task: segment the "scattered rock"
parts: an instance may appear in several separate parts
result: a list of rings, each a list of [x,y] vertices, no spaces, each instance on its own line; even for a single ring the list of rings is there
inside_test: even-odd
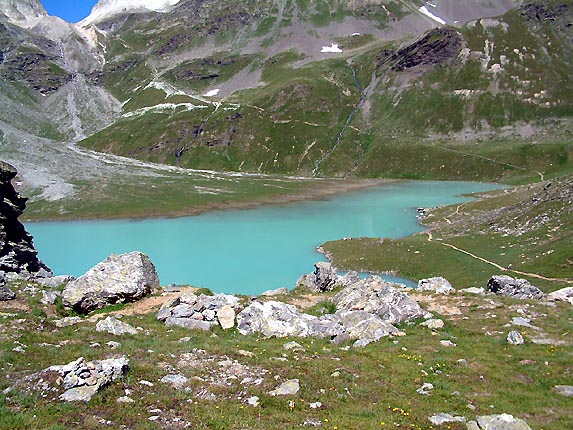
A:
[[[320,409],[322,407],[322,403],[320,402],[313,402],[308,404],[311,409]]]
[[[540,300],[546,297],[545,293],[538,288],[532,285],[526,279],[515,279],[506,275],[500,275],[498,276],[492,276],[488,282],[487,286],[487,290],[496,294],[520,299]]]
[[[399,291],[389,283],[376,276],[372,276],[368,278],[360,280],[345,288],[334,296],[332,300],[336,305],[338,310],[362,310],[372,314],[378,315],[383,320],[392,324],[399,323],[419,318],[427,315],[427,312],[422,309],[419,304],[405,293]]]
[[[217,324],[217,323],[213,321],[209,322],[209,321],[196,320],[191,318],[177,318],[169,317],[165,322],[167,326],[177,326],[189,329],[196,329],[200,330],[207,331]]]
[[[77,317],[64,317],[64,318],[57,320],[54,321],[55,326],[59,328],[62,328],[74,325],[81,322],[83,318]]]
[[[461,416],[452,416],[451,414],[445,413],[438,413],[428,418],[430,422],[434,425],[436,425],[440,426],[447,423],[458,422],[463,423],[467,422],[465,418]]]
[[[440,319],[429,319],[419,325],[427,327],[433,330],[438,330],[443,328],[444,326],[444,321]]]
[[[430,291],[434,292],[438,294],[449,294],[456,291],[448,281],[442,277],[434,277],[426,279],[419,280],[417,289],[420,291]]]
[[[534,326],[530,324],[531,319],[520,317],[516,317],[511,320],[511,324],[513,325],[526,327],[531,328],[535,327]]]
[[[290,351],[298,351],[302,352],[305,351],[305,348],[297,342],[293,341],[286,343],[283,346],[284,349]]]
[[[118,403],[134,403],[135,401],[131,398],[127,396],[123,396],[116,399],[117,404]]]
[[[88,362],[82,357],[66,365],[52,366],[32,376],[29,380],[33,379],[42,381],[57,380],[53,377],[49,377],[49,374],[54,373],[60,376],[56,382],[60,381],[66,391],[60,395],[59,399],[70,402],[81,401],[87,402],[98,392],[106,386],[124,376],[127,372],[129,368],[129,360],[124,356],[118,358],[114,358],[98,361]],[[39,389],[45,385],[36,383],[34,388]]]
[[[447,347],[457,347],[457,344],[449,340],[442,340],[441,339],[440,344]]]
[[[284,287],[283,288],[279,288],[274,290],[269,290],[262,293],[261,292],[261,296],[264,296],[269,297],[281,295],[288,294],[289,290],[288,288]]]
[[[180,374],[169,374],[160,379],[160,383],[161,382],[171,385],[175,388],[180,388],[186,385],[188,381],[188,378]],[[139,382],[143,384],[143,381]]]
[[[507,337],[507,341],[509,344],[516,345],[520,345],[524,343],[524,340],[521,334],[517,331],[510,331]]]
[[[515,418],[511,415],[507,414],[498,414],[500,415],[481,416],[477,417],[477,421],[468,422],[467,427],[469,429],[473,428],[479,430],[532,430],[523,419]]]
[[[568,397],[573,397],[573,386],[567,385],[558,385],[554,386],[554,388],[557,393]]]
[[[429,383],[424,383],[421,387],[416,390],[416,392],[422,395],[429,395],[433,389],[434,388],[433,384]]]
[[[121,346],[121,343],[113,341],[110,341],[105,344],[113,350],[116,349]]]
[[[246,402],[247,404],[251,406],[256,407],[260,405],[259,398],[260,397],[254,396],[250,397],[246,400]]]
[[[273,390],[268,393],[272,396],[287,395],[293,395],[297,394],[300,389],[299,380],[297,379],[293,379],[291,380],[287,380],[274,390]]]
[[[79,278],[69,283],[64,290],[62,296],[64,305],[70,307],[81,313],[87,313],[110,304],[130,302],[137,300],[150,293],[159,286],[159,281],[155,267],[146,254],[139,252],[132,252],[127,254],[112,255],[105,260],[99,263]]]
[[[104,319],[99,321],[96,325],[96,331],[101,332],[108,332],[109,334],[118,335],[129,334],[133,335],[137,334],[137,330],[134,327],[127,323],[125,323],[111,316],[109,316]]]

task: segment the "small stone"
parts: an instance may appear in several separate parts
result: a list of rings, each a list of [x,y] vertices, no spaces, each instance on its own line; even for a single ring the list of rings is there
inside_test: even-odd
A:
[[[553,387],[557,393],[568,397],[572,397],[573,395],[573,386],[567,385],[557,385]]]
[[[274,390],[268,393],[273,396],[284,395],[293,395],[297,394],[300,389],[299,380],[297,379],[293,379],[291,380],[287,380]]]
[[[442,340],[441,339],[440,344],[447,347],[457,347],[457,344],[456,344],[449,340]]]
[[[513,325],[522,326],[530,328],[534,328],[533,327],[530,323],[531,320],[526,318],[520,317],[516,317],[512,319],[511,324]]]
[[[116,399],[117,404],[118,403],[134,403],[135,401],[129,397],[127,396],[123,396]]]
[[[110,341],[105,344],[111,348],[112,350],[116,349],[121,346],[121,343],[113,341]]]
[[[133,335],[137,334],[137,330],[129,324],[123,322],[113,317],[109,316],[102,320],[98,321],[96,325],[96,331],[101,332],[106,332],[110,334],[117,335],[129,334]]]
[[[188,380],[185,376],[178,374],[169,374],[161,378],[160,382],[162,382],[171,385],[176,388],[180,388],[187,384]]]
[[[486,295],[486,290],[482,287],[471,287],[467,288],[458,290],[461,294],[462,293],[472,294],[484,296]]]
[[[429,383],[424,383],[421,387],[416,390],[416,392],[422,395],[429,395],[433,389],[434,388],[433,384]]]
[[[153,383],[146,380],[141,380],[140,379],[139,384],[142,385],[150,387],[153,387],[154,385]]]
[[[14,348],[13,347],[12,351],[15,352],[19,353],[24,354],[26,353],[25,349],[21,346],[18,346]]]
[[[256,354],[250,351],[243,350],[239,350],[236,352],[241,355],[247,357],[251,357],[251,358],[256,356]]]
[[[523,419],[516,418],[511,415],[507,414],[500,414],[498,415],[482,416],[478,416],[477,421],[478,429],[497,430],[532,430]]]
[[[294,351],[305,351],[305,348],[297,342],[296,341],[293,341],[286,343],[282,346],[285,350]]]
[[[153,415],[155,416],[151,416],[147,419],[150,421],[157,421],[160,417],[161,416]]]
[[[524,344],[524,340],[522,336],[519,332],[515,331],[510,331],[507,337],[507,342],[510,344],[515,345],[519,345]]]
[[[284,287],[282,288],[281,288],[273,290],[268,290],[262,293],[261,292],[261,296],[271,297],[274,296],[288,294],[289,291],[288,288]]]
[[[420,324],[422,326],[428,327],[432,330],[438,330],[444,327],[444,321],[440,319],[430,319]]]
[[[437,294],[449,294],[456,291],[448,281],[442,277],[432,277],[434,278],[423,279],[419,281],[417,289],[420,291],[429,291],[434,292]]]
[[[251,406],[256,407],[260,405],[259,398],[260,397],[254,396],[250,397],[246,400],[246,402],[247,404]]]
[[[79,317],[66,317],[59,320],[55,320],[54,323],[58,328],[62,328],[74,325],[82,321],[83,320]]]
[[[429,417],[429,420],[432,424],[440,426],[443,424],[448,423],[456,422],[465,423],[466,419],[464,417],[458,416],[452,416],[451,414],[445,413],[439,413]]]
[[[320,402],[312,402],[314,403],[310,403],[309,406],[312,409],[318,409],[322,407],[322,403]]]

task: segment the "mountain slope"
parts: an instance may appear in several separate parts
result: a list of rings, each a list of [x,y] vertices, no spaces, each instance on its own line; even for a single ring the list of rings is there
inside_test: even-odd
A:
[[[571,131],[571,1],[527,2],[473,0],[466,2],[440,0],[435,2],[380,0],[310,2],[301,0],[192,0],[148,2],[137,8],[132,1],[100,1],[90,18],[74,26],[36,11],[39,2],[30,0],[30,17],[39,20],[31,27],[9,18],[0,18],[1,53],[0,57],[1,121],[8,161],[17,165],[22,152],[13,150],[21,139],[48,138],[58,154],[64,142],[79,141],[88,148],[152,162],[190,168],[313,176],[392,177],[526,181],[542,176],[558,174],[571,168],[572,150],[568,138]],[[12,2],[2,2],[4,15],[14,15]]]

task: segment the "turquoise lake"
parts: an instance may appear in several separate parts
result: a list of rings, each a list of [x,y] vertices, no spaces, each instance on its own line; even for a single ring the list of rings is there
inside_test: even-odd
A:
[[[493,184],[458,182],[403,181],[334,196],[325,200],[309,201],[285,205],[262,207],[250,210],[217,211],[195,216],[171,219],[162,219],[27,223],[26,227],[34,237],[34,242],[41,258],[56,274],[68,274],[79,276],[112,253],[122,253],[138,250],[148,254],[155,265],[162,285],[173,283],[209,288],[215,292],[236,293],[254,295],[270,289],[284,287],[293,288],[300,274],[313,272],[313,263],[326,259],[316,251],[316,247],[327,241],[348,237],[402,237],[423,230],[417,221],[416,208],[451,204],[468,200],[462,194],[500,188]]]

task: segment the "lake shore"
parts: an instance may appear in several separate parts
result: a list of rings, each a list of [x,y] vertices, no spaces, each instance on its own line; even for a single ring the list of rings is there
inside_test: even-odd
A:
[[[218,195],[214,195],[211,199],[207,198],[203,201],[186,203],[184,199],[170,206],[161,204],[162,194],[160,189],[153,194],[146,196],[147,201],[143,207],[139,205],[132,208],[128,203],[113,212],[103,210],[98,207],[102,203],[95,203],[91,209],[89,201],[86,207],[79,211],[68,210],[59,212],[52,209],[43,211],[42,206],[49,207],[47,203],[30,202],[26,214],[25,222],[108,220],[128,219],[179,218],[189,216],[194,216],[214,211],[247,210],[265,206],[285,205],[305,201],[320,200],[331,196],[396,182],[401,181],[394,179],[333,179],[299,178],[297,188],[293,190],[261,193],[253,192],[244,197],[239,196],[223,199]],[[298,178],[285,178],[290,184]],[[81,203],[83,199],[79,198],[71,199]],[[58,202],[49,204],[54,206]],[[158,203],[153,203],[156,198]],[[273,187],[269,184],[267,188]]]

